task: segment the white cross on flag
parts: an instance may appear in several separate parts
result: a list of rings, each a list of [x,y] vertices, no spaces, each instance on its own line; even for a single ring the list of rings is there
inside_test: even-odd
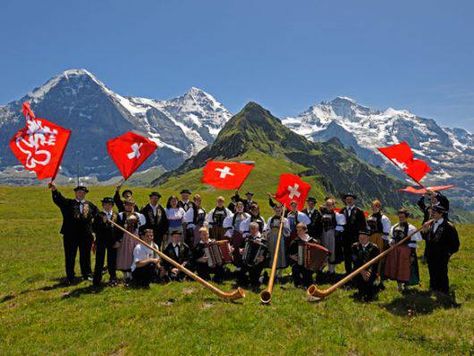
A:
[[[202,182],[213,186],[220,189],[239,189],[250,173],[254,166],[250,164],[236,162],[214,161],[209,161],[204,168]]]
[[[107,141],[107,149],[109,154],[121,173],[124,179],[128,179],[138,168],[157,148],[157,144],[149,139],[136,133],[130,131],[120,136]]]
[[[291,174],[285,173],[280,176],[280,180],[275,199],[286,206],[289,210],[290,206],[290,203],[294,201],[298,203],[298,210],[302,210],[304,207],[306,199],[311,188],[311,185],[303,181],[299,176]]]

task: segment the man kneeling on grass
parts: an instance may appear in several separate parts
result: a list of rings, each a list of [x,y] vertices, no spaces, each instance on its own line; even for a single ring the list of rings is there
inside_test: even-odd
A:
[[[160,274],[160,259],[154,251],[140,243],[134,248],[133,255],[133,263],[131,267],[132,271],[132,280],[135,285],[143,287],[148,287],[151,282],[158,279]],[[149,245],[157,249],[159,248],[153,241],[153,229],[145,229],[142,234],[141,239]]]
[[[377,256],[380,252],[377,246],[369,241],[369,231],[360,231],[358,237],[358,241],[352,245],[352,261],[354,265],[354,270],[360,267]],[[377,264],[374,264],[363,270],[354,278],[359,291],[357,296],[366,301],[371,301],[375,296],[377,288],[376,289],[375,283],[377,272]]]

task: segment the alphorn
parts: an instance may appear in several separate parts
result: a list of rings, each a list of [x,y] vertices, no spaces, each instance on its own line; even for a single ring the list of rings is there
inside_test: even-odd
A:
[[[137,236],[131,233],[113,221],[109,220],[109,222],[132,238],[136,240],[140,243],[153,251],[159,255],[159,257],[172,265],[210,290],[219,297],[223,299],[230,300],[236,300],[245,297],[245,291],[240,287],[235,290],[231,292],[225,292],[221,290],[215,286],[206,281],[182,265],[178,263],[159,250],[148,244],[141,239]]]
[[[281,240],[286,210],[286,206],[285,205],[282,212],[281,219],[275,249],[270,277],[268,283],[267,289],[266,289],[260,293],[260,299],[262,304],[268,304],[271,302],[273,287],[278,259]]]
[[[426,226],[430,225],[434,220],[429,220],[421,227],[401,240],[366,263],[345,277],[335,284],[324,290],[319,289],[315,284],[311,285],[307,290],[308,296],[321,298],[321,299],[326,297],[345,284],[370,266],[376,263],[382,259],[393,250],[397,247],[403,244],[410,239],[414,235],[422,230]]]

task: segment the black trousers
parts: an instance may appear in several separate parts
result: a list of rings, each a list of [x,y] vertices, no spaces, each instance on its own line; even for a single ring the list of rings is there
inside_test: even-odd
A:
[[[371,274],[371,275],[367,281],[366,282],[360,274],[354,278],[356,284],[359,292],[360,296],[366,299],[371,299],[375,296],[377,289],[375,285],[376,274],[375,272]]]
[[[111,280],[116,280],[116,271],[117,249],[113,248],[112,245],[99,241],[98,240],[96,248],[96,258],[94,271],[93,284],[99,284],[102,279],[102,273],[104,265],[105,260],[105,256],[107,253],[107,266],[109,275]]]
[[[93,239],[91,235],[82,235],[64,234],[63,237],[63,243],[65,255],[65,265],[66,273],[68,280],[72,281],[75,276],[75,262],[78,248],[80,257],[79,255],[81,273],[83,277],[87,277],[91,276],[92,272],[91,267],[91,256],[90,256]]]
[[[249,284],[254,287],[259,287],[260,283],[259,279],[264,268],[264,263],[260,263],[260,264],[251,267],[244,265],[242,265],[239,275],[238,280],[238,284],[244,286]]]
[[[157,268],[156,264],[152,263],[150,263],[142,267],[137,267],[132,273],[132,279],[135,284],[139,286],[143,286],[147,287],[153,280],[156,277],[157,273]]]
[[[292,276],[294,285],[298,287],[298,286],[302,285],[307,288],[308,287],[312,284],[312,271],[305,268],[295,263],[292,267]]]
[[[432,256],[428,254],[427,259],[428,268],[430,279],[430,287],[432,290],[441,292],[447,294],[449,293],[449,285],[448,268],[449,256]]]
[[[224,274],[224,270],[223,266],[221,266],[209,267],[207,263],[197,263],[196,266],[196,271],[198,275],[202,278],[206,280],[211,280],[211,274],[215,275],[214,276],[213,280],[217,282],[221,282],[223,280]]]
[[[353,237],[350,235],[345,235],[343,238],[343,248],[344,262],[346,275],[352,272],[353,268],[352,251],[352,247],[353,243],[357,241],[357,240],[354,241]]]

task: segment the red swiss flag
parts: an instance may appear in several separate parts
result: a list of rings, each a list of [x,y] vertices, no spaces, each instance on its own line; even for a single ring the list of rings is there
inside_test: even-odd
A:
[[[37,118],[31,109],[29,102],[24,102],[22,109],[23,113],[26,118],[26,126],[18,131],[11,139],[9,145],[13,153],[22,164],[26,170],[34,171],[39,179],[51,178],[53,180],[56,176],[66,148],[71,132],[71,131],[47,120],[42,118]]]
[[[304,207],[306,199],[311,188],[311,185],[303,181],[299,176],[287,173],[280,176],[280,180],[277,191],[275,195],[275,199],[286,206],[289,210],[291,201],[296,201],[298,204],[297,210],[302,210]]]
[[[156,143],[149,139],[136,133],[130,131],[120,136],[107,141],[107,149],[109,154],[121,173],[125,180],[129,178],[138,168],[158,147]]]
[[[246,179],[252,170],[254,165],[236,162],[214,161],[209,161],[203,169],[203,175],[202,182],[213,186],[220,189],[239,189]]]
[[[431,169],[425,161],[413,158],[415,157],[410,147],[407,142],[404,141],[399,144],[396,144],[388,147],[378,148],[379,151],[389,159],[398,167],[404,171],[410,177],[417,182],[421,181],[421,180]]]

